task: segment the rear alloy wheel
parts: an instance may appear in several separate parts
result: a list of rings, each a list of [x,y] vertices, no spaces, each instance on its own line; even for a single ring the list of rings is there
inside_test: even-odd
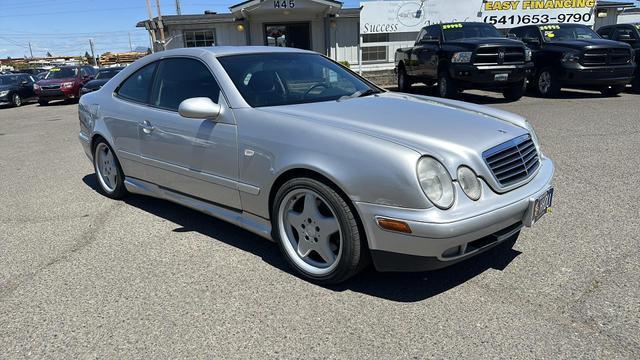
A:
[[[93,161],[96,175],[98,182],[98,187],[101,193],[108,197],[115,199],[119,199],[125,196],[127,192],[124,183],[124,175],[120,165],[111,147],[107,144],[105,140],[99,140],[95,147]]]
[[[523,80],[519,82],[512,85],[508,87],[503,90],[503,94],[504,98],[510,101],[516,101],[520,99],[524,94],[526,90],[526,80]]]
[[[409,91],[412,84],[411,80],[407,74],[405,69],[404,66],[400,66],[398,70],[398,87],[399,91],[403,92],[407,92]]]
[[[273,218],[274,237],[289,264],[304,277],[312,281],[325,284],[335,284],[346,280],[359,272],[365,263],[365,246],[360,234],[357,220],[347,203],[330,187],[316,180],[307,178],[291,179],[279,189],[276,195],[272,212]]]
[[[553,71],[549,68],[543,68],[538,74],[536,83],[538,92],[541,96],[549,98],[557,96],[560,92],[561,88],[556,76]]]
[[[12,105],[15,107],[19,107],[22,105],[22,101],[20,96],[18,95],[20,94],[15,93],[12,97]]]
[[[445,98],[453,99],[457,97],[459,93],[457,85],[455,84],[455,80],[451,78],[447,70],[441,70],[438,76],[438,93],[440,97]]]
[[[623,92],[627,86],[623,85],[613,85],[611,86],[607,86],[601,89],[600,91],[602,95],[607,96],[616,96]]]

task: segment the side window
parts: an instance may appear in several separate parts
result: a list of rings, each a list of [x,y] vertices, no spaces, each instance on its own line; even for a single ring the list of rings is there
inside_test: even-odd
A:
[[[601,28],[597,30],[597,32],[602,38],[606,39],[610,39],[611,37],[612,28]]]
[[[81,76],[84,77],[89,76],[89,74],[84,67],[80,69]]]
[[[426,35],[427,33],[426,28],[423,28],[420,32],[417,38],[420,41],[426,40]]]
[[[160,108],[177,111],[180,103],[186,99],[196,97],[209,97],[213,102],[218,103],[220,92],[220,88],[210,71],[203,63],[195,59],[183,58],[172,58],[163,60],[160,62],[153,86],[151,101],[152,105]]]
[[[440,38],[440,30],[439,26],[433,26],[429,28],[428,29],[428,37],[432,40],[439,40]]]
[[[120,97],[134,101],[144,103],[148,103],[152,79],[157,63],[151,63],[138,70],[126,79],[118,88],[117,93]]]
[[[617,41],[621,39],[623,37],[627,39],[637,39],[635,32],[630,28],[616,28],[613,33],[612,39]]]
[[[519,28],[515,29],[513,29],[509,30],[508,34],[513,34],[516,38],[521,39],[523,38],[523,29]]]
[[[528,27],[523,30],[522,38],[532,39],[536,39],[540,40],[540,35],[539,30],[535,27]]]

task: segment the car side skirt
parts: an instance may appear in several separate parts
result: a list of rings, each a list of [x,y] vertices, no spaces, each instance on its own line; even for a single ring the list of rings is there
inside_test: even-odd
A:
[[[271,233],[271,225],[270,221],[256,215],[237,209],[227,207],[200,199],[162,187],[152,183],[135,178],[125,177],[124,183],[127,190],[132,193],[150,196],[170,201],[195,210],[212,216],[233,224],[253,233],[269,240],[273,241]]]

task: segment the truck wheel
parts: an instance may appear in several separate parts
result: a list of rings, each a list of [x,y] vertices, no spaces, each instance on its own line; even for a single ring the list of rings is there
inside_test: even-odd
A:
[[[450,76],[447,69],[440,71],[438,78],[438,93],[440,97],[453,99],[458,96],[458,89],[454,80]]]
[[[543,68],[538,74],[536,80],[537,89],[539,94],[544,97],[556,97],[560,92],[561,87],[556,75],[554,71],[550,68]]]
[[[526,90],[526,80],[522,80],[522,81],[516,83],[508,87],[503,90],[503,94],[504,98],[510,101],[516,101],[520,99],[524,94]]]
[[[410,77],[408,76],[404,67],[405,66],[400,66],[398,70],[398,87],[399,91],[403,92],[407,92],[409,91],[412,84]]]
[[[613,85],[611,86],[607,86],[603,88],[600,90],[602,95],[607,96],[616,96],[623,92],[627,86],[623,85]]]

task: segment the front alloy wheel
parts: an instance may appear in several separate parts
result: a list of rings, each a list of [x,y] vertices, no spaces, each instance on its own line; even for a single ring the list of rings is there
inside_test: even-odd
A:
[[[12,103],[14,107],[18,107],[22,105],[22,101],[20,96],[17,93],[13,95],[12,99]]]
[[[336,283],[341,282],[356,274],[364,266],[363,253],[365,248],[359,234],[358,225],[354,215],[348,205],[333,189],[322,183],[313,179],[302,178],[291,180],[284,184],[276,195],[273,212],[274,216],[274,235],[282,252],[290,264],[301,274],[308,279],[321,283]]]
[[[558,95],[560,91],[560,87],[557,79],[551,69],[547,68],[542,69],[538,75],[537,82],[537,87],[539,94],[545,97],[554,97]]]

